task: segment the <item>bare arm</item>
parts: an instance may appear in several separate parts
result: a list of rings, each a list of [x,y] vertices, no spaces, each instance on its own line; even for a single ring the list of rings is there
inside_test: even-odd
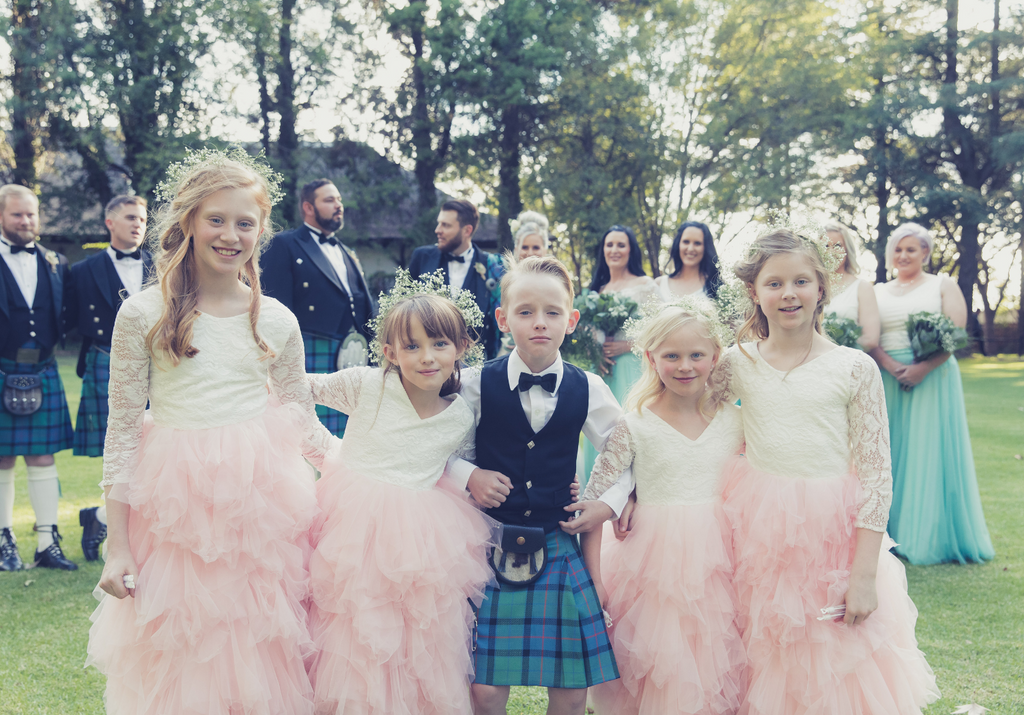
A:
[[[879,345],[880,331],[880,315],[877,300],[872,286],[865,281],[861,280],[858,285],[858,322],[862,329],[861,336],[859,342],[864,351],[870,353]]]
[[[844,598],[846,612],[843,621],[851,626],[864,622],[878,606],[876,583],[877,566],[884,533],[859,527],[856,531],[856,547],[850,575],[849,586]]]
[[[135,588],[129,589],[124,586],[124,576],[129,575],[138,580],[138,568],[130,549],[128,534],[128,516],[130,508],[127,503],[109,498],[106,503],[107,511],[107,557],[99,583],[100,588],[105,592],[121,600],[129,595],[135,597]],[[106,486],[104,492],[109,495],[110,487]]]

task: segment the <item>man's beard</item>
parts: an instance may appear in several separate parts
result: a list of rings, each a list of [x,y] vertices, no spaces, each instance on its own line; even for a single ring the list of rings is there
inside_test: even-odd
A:
[[[319,225],[327,235],[331,234],[341,229],[344,225],[344,216],[343,214],[335,218],[333,215],[325,218],[317,210],[316,218]]]
[[[20,245],[28,245],[37,239],[37,232],[30,230],[17,230],[9,229],[5,226],[0,225],[4,236],[8,238],[13,243]]]

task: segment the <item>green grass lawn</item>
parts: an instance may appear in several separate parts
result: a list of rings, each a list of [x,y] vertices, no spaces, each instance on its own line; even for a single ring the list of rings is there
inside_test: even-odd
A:
[[[962,360],[967,407],[983,504],[996,552],[994,561],[985,565],[907,567],[910,592],[920,611],[917,632],[921,647],[935,671],[944,697],[927,711],[946,715],[962,704],[975,703],[988,707],[994,715],[1024,714],[1024,461],[1015,455],[1024,456],[1024,364],[1013,358],[1001,359]],[[103,678],[94,670],[83,669],[90,615],[96,604],[91,594],[101,571],[99,563],[87,564],[82,557],[77,514],[80,508],[99,504],[101,459],[73,457],[68,451],[56,456],[63,490],[60,520],[66,554],[81,565],[75,574],[41,569],[0,575],[0,713],[15,715],[102,714]],[[24,559],[31,559],[35,542],[23,466],[20,462],[16,481],[15,530]],[[509,710],[516,715],[544,714],[546,698],[541,689],[515,688]],[[74,374],[74,358],[60,359],[72,414],[76,414],[80,382]]]

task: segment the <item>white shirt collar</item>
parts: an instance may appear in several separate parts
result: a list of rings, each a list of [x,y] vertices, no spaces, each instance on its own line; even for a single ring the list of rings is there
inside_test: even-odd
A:
[[[333,232],[325,235],[322,229],[312,226],[308,222],[304,222],[304,224],[309,230],[313,232],[315,238],[319,239],[320,236],[324,236],[328,238],[335,235]]]
[[[106,251],[111,260],[113,261],[115,266],[118,265],[118,261],[116,251],[119,249],[115,249],[112,245],[108,245]],[[125,264],[130,266],[142,263],[141,251],[138,259],[130,259],[132,262]],[[132,251],[122,252],[123,253],[132,253]],[[141,250],[141,245],[138,250]]]
[[[557,395],[563,374],[563,364],[560,354],[556,355],[556,359],[549,367],[538,373],[533,373],[519,355],[517,350],[513,350],[510,355],[507,366],[509,385],[509,390],[517,390],[519,382],[519,375],[524,372],[532,375],[544,375],[552,373],[556,375],[556,380],[555,391],[550,394]]]
[[[4,254],[14,257],[14,254],[10,251],[14,245],[6,236],[0,234],[0,250],[2,250]],[[23,254],[28,257],[35,258],[31,254],[27,252]],[[38,243],[35,244],[37,251],[41,250]]]

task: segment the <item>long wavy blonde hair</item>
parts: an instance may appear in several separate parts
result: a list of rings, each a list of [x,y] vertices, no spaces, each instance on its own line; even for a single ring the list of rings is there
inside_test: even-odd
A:
[[[714,345],[714,359],[716,363],[709,376],[705,390],[698,402],[698,410],[710,421],[720,409],[726,400],[729,386],[728,365],[720,360],[724,347],[709,323],[709,318],[676,305],[666,305],[654,317],[650,319],[636,338],[636,343],[643,349],[642,374],[629,393],[626,400],[626,410],[635,409],[639,414],[643,407],[660,398],[667,389],[653,364],[650,353],[657,350],[675,331],[690,323],[698,323],[705,337]]]
[[[258,256],[273,233],[270,217],[272,205],[266,180],[251,169],[236,161],[223,160],[200,164],[183,176],[174,192],[174,197],[158,210],[154,233],[157,237],[155,251],[156,280],[159,284],[163,299],[163,314],[147,335],[146,346],[152,356],[162,350],[176,366],[183,357],[192,358],[199,352],[192,344],[194,323],[199,314],[197,309],[199,281],[192,238],[196,216],[204,201],[218,191],[228,189],[251,189],[260,212],[260,236],[252,255],[240,271],[238,278],[250,288],[249,315],[252,333],[257,346],[263,353],[262,359],[273,358],[273,353],[257,330],[261,304],[261,289]]]

